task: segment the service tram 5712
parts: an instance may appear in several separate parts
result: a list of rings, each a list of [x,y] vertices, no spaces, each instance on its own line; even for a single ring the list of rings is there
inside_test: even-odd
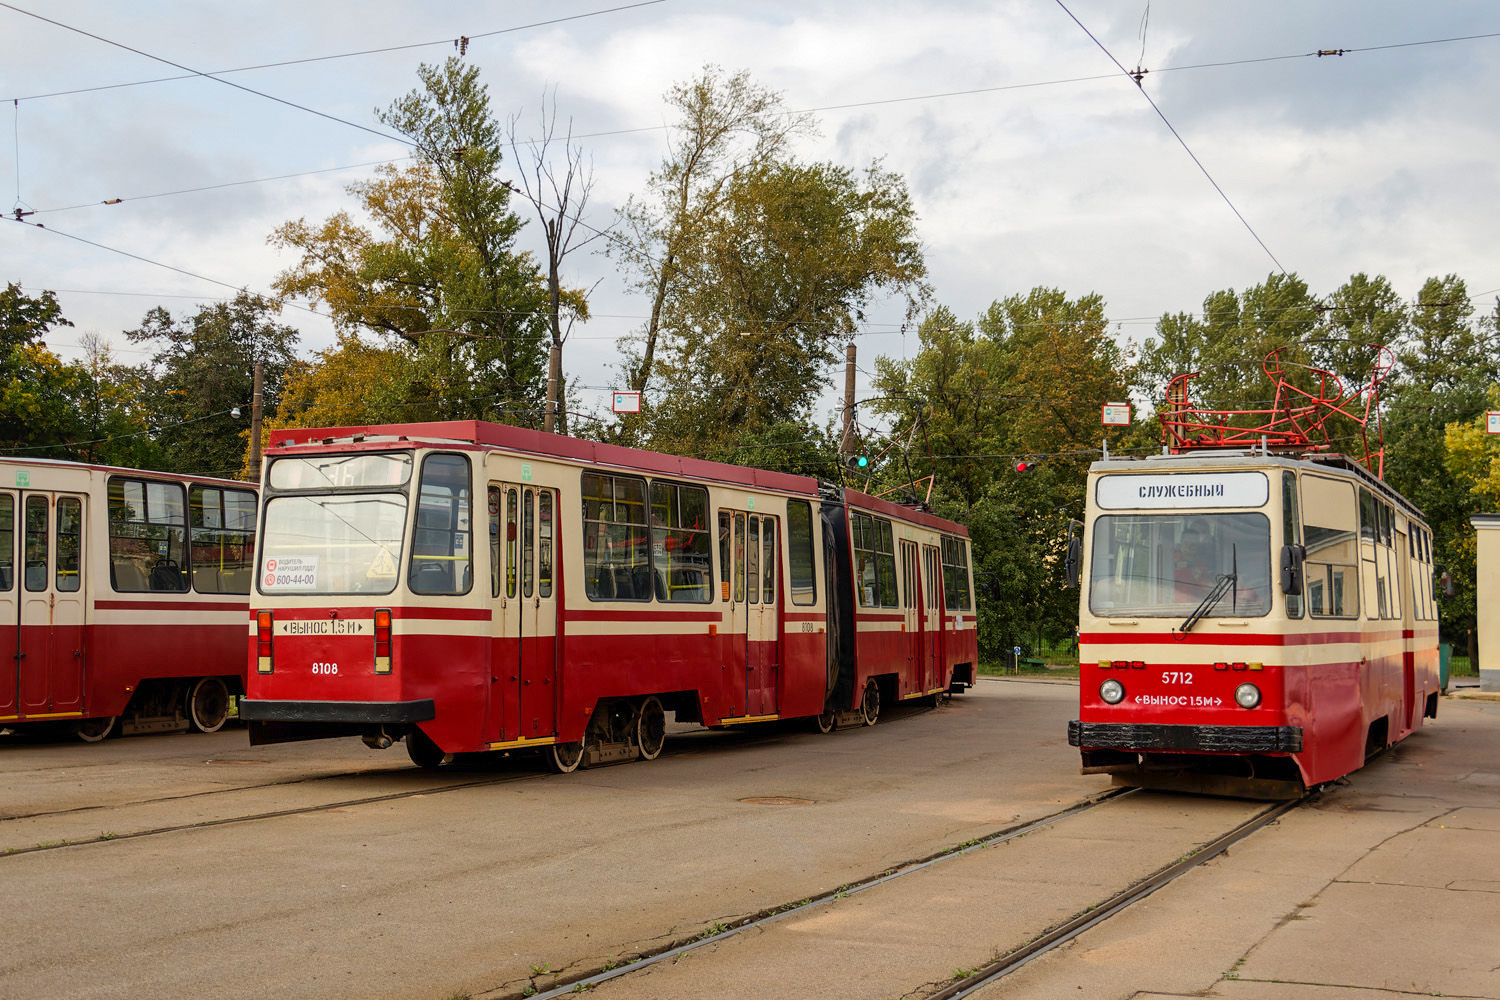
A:
[[[1357,769],[1372,755],[1437,715],[1437,631],[1432,534],[1415,508],[1362,465],[1340,455],[1316,454],[1282,456],[1254,450],[1235,453],[1188,452],[1142,460],[1106,460],[1091,466],[1082,550],[1083,588],[1080,609],[1081,706],[1068,738],[1081,752],[1085,772],[1110,772],[1119,784],[1288,798]]]
[[[376,748],[404,738],[414,762],[430,767],[453,753],[541,748],[559,770],[659,754],[667,712],[714,727],[806,716],[825,731],[839,724],[874,723],[884,702],[936,698],[974,682],[977,646],[967,530],[929,513],[802,477],[681,458],[475,421],[276,432],[267,453],[256,586],[250,629],[248,697],[240,704],[255,743],[356,734]]]

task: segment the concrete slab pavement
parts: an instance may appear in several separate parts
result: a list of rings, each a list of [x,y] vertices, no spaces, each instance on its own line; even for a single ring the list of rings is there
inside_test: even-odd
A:
[[[1339,787],[1108,921],[975,995],[979,1000],[1215,996],[1261,1000],[1365,1000],[1411,994],[1500,998],[1500,894],[1488,885],[1498,872],[1494,776],[1500,776],[1500,714],[1494,706],[1444,700],[1439,721],[1360,771]]]

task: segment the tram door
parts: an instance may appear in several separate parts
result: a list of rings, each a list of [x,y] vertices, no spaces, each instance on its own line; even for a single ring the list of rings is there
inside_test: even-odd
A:
[[[0,604],[7,622],[16,627],[7,648],[11,651],[13,668],[5,671],[8,683],[0,684],[0,715],[38,716],[75,714],[83,710],[84,614],[82,563],[84,497],[74,495],[22,492],[15,496],[15,513],[11,513],[12,495],[7,494],[0,506],[0,543],[6,546],[9,563],[3,570],[4,578]]]
[[[553,490],[518,484],[492,483],[489,488],[492,594],[498,601],[488,732],[497,743],[553,736],[556,724],[557,584],[556,578],[557,494]]]
[[[1396,600],[1400,602],[1403,637],[1411,637],[1415,626],[1414,616],[1415,612],[1411,579],[1412,570],[1408,534],[1397,530],[1395,534],[1395,550],[1398,565],[1397,582],[1392,584],[1396,589]],[[1420,720],[1420,711],[1416,705],[1415,664],[1415,639],[1403,638],[1402,667],[1403,700],[1402,731],[1411,730]]]
[[[908,668],[906,674],[918,688],[928,687],[925,675],[922,613],[922,600],[917,543],[909,540],[900,540],[902,578],[903,630]]]
[[[923,545],[923,608],[924,690],[929,691],[944,685],[945,655],[942,606],[940,599],[942,591],[940,550],[937,546]]]
[[[778,534],[774,517],[743,511],[719,511],[721,601],[728,604],[728,619],[724,624],[721,649],[736,690],[743,682],[743,705],[731,706],[744,716],[774,715],[778,705],[780,614],[777,596]]]

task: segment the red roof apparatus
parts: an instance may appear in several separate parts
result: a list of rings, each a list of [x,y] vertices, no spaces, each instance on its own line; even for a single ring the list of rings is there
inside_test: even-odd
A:
[[[1172,454],[1209,449],[1247,449],[1259,446],[1303,452],[1342,451],[1377,477],[1383,478],[1384,447],[1379,408],[1379,387],[1394,366],[1394,355],[1386,346],[1370,344],[1377,354],[1366,383],[1347,390],[1342,380],[1332,372],[1288,360],[1282,356],[1287,348],[1278,348],[1265,356],[1261,367],[1276,389],[1271,407],[1264,409],[1208,409],[1191,403],[1188,384],[1203,372],[1178,375],[1167,385],[1164,409],[1159,413],[1164,444]],[[1356,447],[1339,449],[1336,444],[1358,441]],[[1293,380],[1299,371],[1308,377]]]

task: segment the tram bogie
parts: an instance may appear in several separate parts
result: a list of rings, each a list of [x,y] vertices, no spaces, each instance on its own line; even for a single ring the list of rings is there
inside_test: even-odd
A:
[[[88,743],[121,734],[195,730],[213,732],[226,725],[232,696],[244,693],[243,635],[253,563],[256,492],[251,484],[60,461],[0,459],[0,646],[10,650],[7,667],[0,669],[0,726],[19,730],[66,727]]]
[[[1329,454],[1282,456],[1259,452],[1099,461],[1091,467],[1082,544],[1083,585],[1080,604],[1081,710],[1068,729],[1087,773],[1111,773],[1117,784],[1272,798],[1288,797],[1345,775],[1437,713],[1437,626],[1431,535],[1416,508],[1357,463]]]
[[[803,717],[831,729],[842,714],[873,722],[882,703],[934,697],[972,673],[977,651],[966,529],[920,510],[795,476],[685,459],[475,422],[278,432],[267,454],[247,696],[241,706],[255,742],[356,734],[377,746],[418,731],[412,759],[430,764],[441,754],[541,749],[559,770],[657,756],[667,714],[719,728]]]

